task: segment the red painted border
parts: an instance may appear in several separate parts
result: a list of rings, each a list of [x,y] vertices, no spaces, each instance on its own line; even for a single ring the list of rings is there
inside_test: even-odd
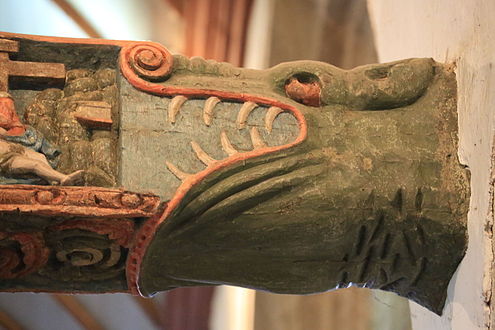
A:
[[[7,240],[16,241],[20,244],[19,252],[22,252],[22,256],[18,256],[19,259],[19,264],[14,265],[13,266],[4,264],[0,270],[0,279],[17,279],[37,271],[45,265],[49,257],[49,249],[47,248],[42,234],[38,232],[31,233],[21,232],[14,233],[0,232],[0,240]],[[17,268],[20,263],[21,260],[23,264],[23,269],[14,274],[12,270]]]
[[[153,51],[158,50],[164,54],[168,60],[172,58],[169,52],[162,45],[151,42],[94,39],[50,37],[33,35],[0,32],[0,38],[23,38],[42,42],[96,45],[112,45],[122,47],[120,54],[120,68],[125,78],[136,88],[144,92],[160,96],[170,96],[181,95],[191,98],[206,98],[215,96],[223,100],[238,102],[245,102],[249,101],[266,106],[275,106],[290,112],[296,117],[300,130],[299,135],[294,142],[286,145],[274,147],[268,147],[232,156],[209,167],[185,180],[177,190],[175,195],[167,205],[163,213],[159,213],[147,220],[134,238],[134,243],[127,260],[126,271],[129,290],[132,294],[141,295],[138,284],[141,265],[146,250],[153,238],[154,234],[160,225],[178,205],[189,189],[200,182],[208,175],[215,171],[241,161],[273,152],[284,150],[299,144],[305,140],[307,135],[307,126],[304,116],[297,108],[274,99],[262,96],[242,93],[205,89],[185,88],[163,85],[147,81],[141,78],[136,72],[142,71],[142,68],[133,69],[137,61],[131,61],[132,50],[136,47],[148,47]],[[164,61],[165,65],[173,66],[172,61]]]
[[[286,145],[274,147],[268,147],[247,152],[236,154],[214,164],[184,180],[162,214],[149,219],[141,228],[135,238],[134,244],[127,261],[127,281],[131,293],[138,295],[143,295],[139,289],[139,277],[143,258],[149,245],[153,239],[154,235],[158,228],[178,205],[188,191],[194,186],[198,184],[208,175],[235,163],[266,154],[287,149],[299,144],[307,138],[307,126],[304,116],[297,108],[274,99],[262,96],[233,92],[205,89],[184,88],[164,85],[147,81],[141,78],[135,71],[133,66],[137,62],[131,56],[135,43],[124,47],[120,53],[120,68],[125,78],[136,88],[145,92],[160,96],[170,96],[181,95],[191,98],[206,98],[214,96],[224,100],[243,102],[249,101],[266,106],[275,106],[290,112],[295,116],[299,125],[299,134],[294,142]],[[160,45],[160,52],[169,53],[166,49]],[[173,66],[172,61],[166,61],[166,65]],[[156,51],[157,43],[150,46]],[[141,43],[139,47],[148,45],[148,43]]]

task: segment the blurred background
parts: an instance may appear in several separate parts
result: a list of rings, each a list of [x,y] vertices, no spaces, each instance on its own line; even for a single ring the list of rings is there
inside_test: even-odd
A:
[[[54,36],[157,41],[166,46],[171,52],[229,62],[235,65],[261,69],[286,61],[304,59],[321,60],[343,68],[349,68],[377,61],[372,29],[365,0],[0,0],[0,31]],[[7,329],[86,329],[251,330],[332,330],[407,330],[411,328],[408,302],[392,294],[364,289],[352,288],[310,296],[278,295],[238,288],[221,286],[213,288],[197,288],[179,289],[159,294],[152,299],[144,299],[121,294],[95,295],[66,295],[11,293],[0,293],[0,326]]]

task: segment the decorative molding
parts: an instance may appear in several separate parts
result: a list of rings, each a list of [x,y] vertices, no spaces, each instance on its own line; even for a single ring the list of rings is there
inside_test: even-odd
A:
[[[124,190],[95,187],[73,187],[18,185],[2,185],[0,191],[0,212],[12,212],[24,214],[34,214],[42,216],[70,216],[79,217],[83,216],[116,218],[129,217],[149,217],[157,212],[160,202],[159,197],[153,194],[128,192]]]

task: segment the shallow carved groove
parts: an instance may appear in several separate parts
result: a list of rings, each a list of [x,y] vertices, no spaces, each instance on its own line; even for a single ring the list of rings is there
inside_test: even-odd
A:
[[[386,259],[390,251],[390,247],[392,243],[393,238],[390,233],[387,233],[385,236],[380,257],[382,259]]]
[[[416,194],[415,203],[416,210],[417,212],[421,212],[423,207],[423,192],[422,194],[421,188],[419,188]]]
[[[367,230],[366,226],[362,225],[359,229],[358,236],[356,242],[356,255],[361,255],[362,250],[366,243],[367,238],[366,235]]]
[[[372,233],[370,237],[370,242],[373,241],[375,241],[381,233],[381,232],[384,228],[385,216],[384,214],[379,214],[379,215],[375,221],[376,223],[372,231]]]
[[[405,243],[406,251],[412,263],[416,263],[417,257],[416,259],[416,254],[411,244],[411,241],[409,237],[406,233],[405,231],[402,232],[403,242]]]
[[[395,197],[391,204],[398,210],[402,212],[403,208],[404,197],[403,195],[404,193],[402,188],[399,188],[396,193],[395,196]]]
[[[367,253],[362,262],[360,274],[358,276],[358,281],[361,283],[365,282],[367,278],[368,278],[370,274],[368,273],[370,265],[371,262],[375,251],[375,247],[371,245],[368,249]]]
[[[416,274],[417,275],[413,277],[411,285],[414,286],[415,286],[420,279],[420,277],[424,272],[426,268],[428,260],[427,257],[423,257],[421,258],[420,259],[418,269]]]

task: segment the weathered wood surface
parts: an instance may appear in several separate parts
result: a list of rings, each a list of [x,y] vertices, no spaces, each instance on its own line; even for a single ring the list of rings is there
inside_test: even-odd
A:
[[[467,252],[450,284],[444,315],[440,318],[416,304],[411,304],[412,323],[414,329],[462,330],[467,329],[493,329],[495,325],[495,317],[493,299],[494,286],[493,229],[493,210],[491,186],[493,182],[493,146],[495,94],[494,90],[495,78],[494,69],[495,55],[494,22],[495,5],[494,1],[430,0],[407,1],[380,0],[368,2],[374,26],[378,52],[380,61],[387,61],[412,56],[419,57],[426,56],[448,63],[455,63],[458,86],[459,154],[462,163],[470,168],[472,192],[468,222],[468,232],[469,240]]]
[[[26,263],[31,277],[28,282],[3,282],[6,288],[22,284],[24,289],[47,289],[57,281],[43,282],[39,276],[63,280],[62,291],[128,291],[145,295],[179,286],[226,283],[284,293],[307,294],[355,285],[392,291],[415,300],[440,314],[447,284],[464,252],[466,203],[469,195],[466,170],[456,160],[455,78],[450,68],[423,58],[342,70],[325,63],[307,61],[287,63],[262,71],[239,69],[227,64],[170,54],[164,47],[151,43],[75,40],[30,37],[19,41],[23,50],[18,59],[29,62],[35,54],[46,63],[61,62],[67,67],[67,85],[62,88],[25,93],[25,98],[33,97],[38,111],[26,109],[24,116],[35,123],[44,118],[43,107],[51,106],[53,129],[44,129],[61,143],[62,154],[58,171],[83,170],[86,186],[121,186],[140,193],[152,188],[164,201],[152,216],[112,218],[111,213],[92,219],[57,219],[57,215],[29,223],[35,230],[29,236],[42,247],[45,236],[48,246],[38,264]],[[111,106],[112,125],[109,130],[81,126],[73,115],[80,101],[107,101]],[[118,202],[138,209],[142,204],[138,194],[124,195]],[[81,203],[106,205],[107,200],[84,195]],[[21,242],[26,236],[8,233],[3,238]],[[40,200],[56,200],[54,193],[43,192]]]
[[[11,40],[0,39],[0,92],[7,92],[9,89],[9,81],[10,77],[22,78],[41,79],[42,83],[53,83],[60,84],[65,81],[65,68],[63,63],[42,63],[36,62],[16,61],[10,60],[10,53],[14,53],[18,52],[19,48],[18,42]]]

